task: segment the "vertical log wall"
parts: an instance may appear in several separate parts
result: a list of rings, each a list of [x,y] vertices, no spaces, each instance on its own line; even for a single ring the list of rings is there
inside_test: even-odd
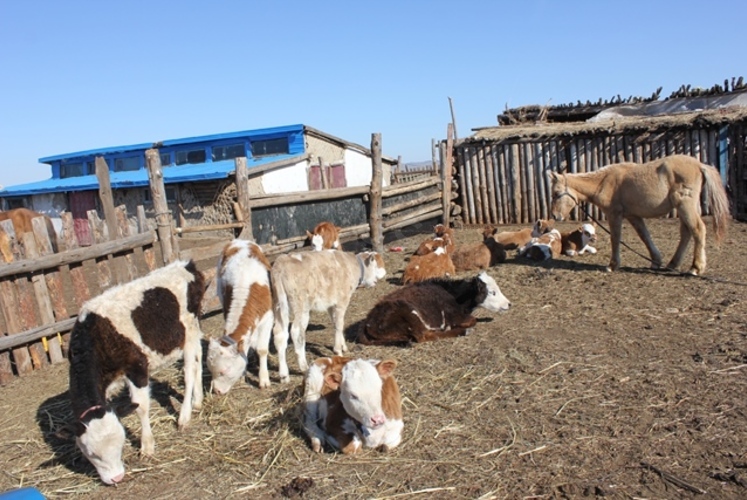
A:
[[[732,209],[737,217],[747,215],[747,207],[745,135],[747,127],[744,123],[733,123],[727,126],[715,124],[706,128],[676,129],[655,132],[645,131],[634,132],[626,131],[604,134],[551,137],[538,136],[478,142],[463,141],[455,146],[455,178],[460,186],[458,202],[461,206],[463,222],[467,224],[518,224],[531,223],[538,218],[551,218],[550,184],[545,172],[551,170],[572,173],[592,172],[612,163],[627,162],[645,162],[673,154],[686,154],[699,158],[701,162],[714,166],[721,171],[722,178],[728,181],[732,198]],[[604,216],[597,207],[590,206],[586,209],[595,218],[603,220]],[[586,218],[577,208],[571,216],[578,221]]]

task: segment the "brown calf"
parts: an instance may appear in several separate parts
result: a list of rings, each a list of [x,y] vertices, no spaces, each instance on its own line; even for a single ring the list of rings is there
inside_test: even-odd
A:
[[[495,241],[503,246],[505,250],[510,250],[520,248],[528,244],[533,237],[538,237],[548,232],[554,227],[554,220],[546,220],[538,219],[535,223],[532,228],[527,228],[517,231],[507,231],[499,232],[491,226],[487,226],[483,233],[484,237],[492,237]]]
[[[314,250],[319,251],[323,249],[340,249],[339,233],[340,228],[334,225],[333,223],[324,221],[318,224],[314,229],[313,233],[306,231],[307,237]]]
[[[452,255],[452,261],[457,272],[482,269],[486,269],[499,263],[505,262],[506,258],[506,252],[504,247],[495,241],[492,237],[489,236],[484,238],[483,242],[461,245],[456,248]]]
[[[405,268],[402,279],[402,284],[406,284],[425,280],[430,278],[434,278],[454,275],[456,271],[454,264],[447,250],[449,237],[445,234],[445,238],[433,240],[434,246],[434,250],[430,253],[423,255],[413,255]]]

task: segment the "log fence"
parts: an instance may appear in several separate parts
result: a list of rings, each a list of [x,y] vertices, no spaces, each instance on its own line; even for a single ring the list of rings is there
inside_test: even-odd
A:
[[[72,214],[63,212],[58,252],[54,254],[42,218],[33,221],[34,234],[15,235],[11,221],[0,222],[0,230],[8,234],[16,261],[0,266],[0,386],[49,365],[64,362],[70,333],[82,304],[112,286],[130,281],[178,258],[200,261],[215,259],[228,241],[181,250],[176,235],[199,230],[240,229],[242,238],[252,234],[252,223],[262,223],[259,209],[313,203],[329,203],[352,198],[366,205],[367,219],[342,227],[340,237],[343,242],[368,238],[381,252],[385,233],[427,220],[442,217],[451,197],[443,188],[445,182],[437,173],[406,182],[383,187],[379,133],[372,137],[372,182],[370,186],[249,197],[247,191],[237,188],[237,222],[218,226],[202,226],[198,228],[177,228],[167,208],[159,155],[155,149],[146,152],[152,198],[156,209],[155,224],[148,224],[143,206],[138,206],[136,213],[129,217],[124,206],[114,207],[106,169],[97,166],[103,221],[96,210],[88,211],[88,224],[94,237],[94,245],[80,246],[75,234]],[[268,257],[300,248],[306,240],[305,233],[261,245]],[[205,272],[209,285],[203,304],[203,313],[219,309],[215,289],[214,268]],[[237,159],[237,178],[245,179],[241,159]]]
[[[745,187],[747,164],[745,156],[745,121],[726,125],[722,123],[673,127],[652,131],[641,127],[631,130],[606,130],[592,134],[556,133],[552,135],[544,134],[539,127],[536,133],[506,134],[503,139],[469,138],[455,143],[453,154],[455,161],[453,178],[458,184],[458,203],[462,221],[467,224],[524,224],[551,217],[551,194],[547,171],[575,173],[592,172],[612,163],[627,162],[643,163],[672,154],[686,154],[696,157],[702,162],[716,167],[731,190],[733,210],[737,217],[745,217],[747,210],[747,191]],[[596,206],[574,208],[571,217],[576,220],[585,219],[584,209],[597,220],[604,220],[604,215]],[[703,214],[708,215],[707,206],[703,203]],[[668,216],[676,218],[676,211],[672,211]]]

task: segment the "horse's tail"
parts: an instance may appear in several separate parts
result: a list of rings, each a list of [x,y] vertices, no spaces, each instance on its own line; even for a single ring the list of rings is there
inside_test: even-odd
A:
[[[704,178],[707,197],[707,204],[712,214],[716,241],[721,242],[725,236],[730,213],[728,197],[721,181],[720,173],[713,166],[702,164],[701,169]]]

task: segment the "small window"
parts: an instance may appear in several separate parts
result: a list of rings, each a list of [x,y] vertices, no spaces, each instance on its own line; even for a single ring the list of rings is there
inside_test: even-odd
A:
[[[160,153],[160,158],[161,166],[165,167],[166,166],[171,166],[173,162],[172,163],[171,157],[171,153],[162,153],[161,155]]]
[[[19,208],[23,208],[27,206],[25,197],[15,197],[11,198],[6,198],[7,208],[9,210]]]
[[[137,157],[119,158],[115,160],[115,166],[114,171],[135,171],[140,169],[140,158],[136,156]]]
[[[251,141],[251,147],[253,157],[285,154],[289,153],[288,137],[283,138]]]
[[[206,153],[204,149],[198,149],[194,150],[176,151],[176,165],[205,163],[206,159]]]
[[[175,186],[165,186],[165,190],[167,202],[177,202],[177,190]],[[150,189],[143,189],[143,201],[146,203],[152,203],[151,193]]]
[[[216,146],[212,147],[212,161],[219,161],[228,160],[240,157],[246,157],[246,153],[244,143],[240,144],[237,144],[221,146]]]
[[[71,163],[67,164],[62,164],[60,167],[60,177],[65,178],[76,177],[86,175],[88,174],[86,164],[82,163]]]

